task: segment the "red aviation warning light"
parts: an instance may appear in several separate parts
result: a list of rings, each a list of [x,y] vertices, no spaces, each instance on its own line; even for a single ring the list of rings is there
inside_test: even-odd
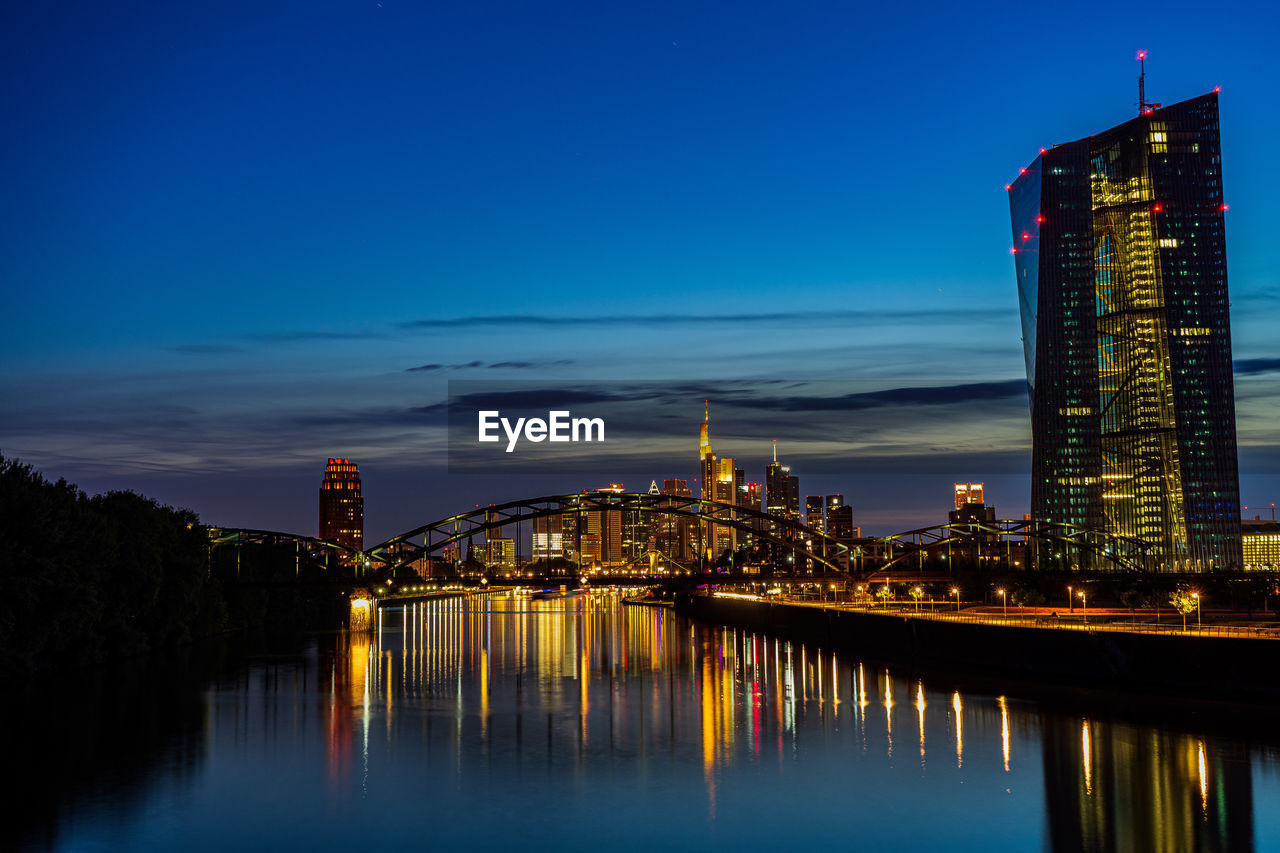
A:
[[[1159,203],[1153,204],[1152,211],[1155,213],[1161,213],[1163,210],[1163,206]]]

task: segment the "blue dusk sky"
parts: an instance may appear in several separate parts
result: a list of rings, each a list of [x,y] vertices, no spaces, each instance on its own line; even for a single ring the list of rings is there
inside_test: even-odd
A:
[[[985,479],[1000,516],[1027,511],[1030,437],[1005,185],[1045,146],[1086,136],[1136,115],[1136,49],[1148,49],[1148,98],[1170,104],[1219,87],[1244,504],[1280,499],[1280,352],[1277,347],[1280,192],[1274,53],[1280,15],[1272,3],[1154,4],[548,3],[281,2],[153,3],[7,3],[1,13],[0,307],[6,320],[0,351],[0,450],[94,491],[129,487],[198,512],[206,522],[312,532],[325,458],[351,456],[364,474],[368,542],[477,504],[623,481],[642,490],[651,478],[694,477],[703,398],[711,398],[714,446],[760,480],[774,437],[806,493],[845,492],[865,530],[890,532],[943,519],[952,480]],[[449,477],[442,420],[432,416],[452,380],[680,380],[663,404],[672,415],[625,471]],[[820,424],[753,417],[751,406],[720,409],[718,390],[778,382],[852,382],[862,389],[937,388],[942,396],[888,418],[850,410]]]

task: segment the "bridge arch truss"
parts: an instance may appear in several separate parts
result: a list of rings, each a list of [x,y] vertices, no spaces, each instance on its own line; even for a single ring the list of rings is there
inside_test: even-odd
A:
[[[365,552],[371,560],[380,564],[375,574],[381,578],[420,558],[437,552],[449,545],[470,539],[483,532],[544,518],[600,512],[632,512],[650,516],[670,516],[693,519],[706,524],[734,529],[807,559],[824,571],[847,575],[844,562],[851,553],[851,544],[826,535],[795,520],[768,514],[748,507],[700,498],[659,494],[600,492],[547,496],[480,507],[421,526],[372,547]]]
[[[1137,538],[1113,534],[1091,528],[1045,520],[1025,519],[954,522],[911,530],[878,539],[886,561],[876,569],[876,573],[904,565],[911,560],[948,550],[958,550],[981,553],[982,547],[995,548],[995,556],[1003,553],[1008,561],[1015,544],[1021,549],[1031,542],[1037,549],[1049,547],[1049,559],[1065,559],[1065,565],[1092,564],[1090,568],[1106,568],[1121,572],[1149,572],[1151,543]]]

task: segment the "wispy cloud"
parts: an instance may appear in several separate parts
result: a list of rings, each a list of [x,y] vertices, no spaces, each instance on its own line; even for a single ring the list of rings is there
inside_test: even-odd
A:
[[[1280,371],[1280,358],[1264,358],[1239,359],[1234,362],[1234,372],[1238,375],[1245,376]]]
[[[198,356],[203,355],[214,355],[235,353],[243,351],[241,347],[228,345],[207,345],[190,344],[169,347],[168,350],[186,355]]]
[[[491,369],[530,369],[572,365],[576,361],[572,359],[559,359],[550,361],[507,361],[488,363],[476,360],[464,363],[447,364],[443,363],[435,363],[406,368],[405,372],[413,373],[420,372],[435,372],[482,368]]]
[[[366,340],[386,338],[387,332],[368,330],[345,331],[325,330],[293,330],[276,332],[256,333],[241,336],[242,340],[279,343],[323,341]]]
[[[749,407],[791,412],[818,411],[854,411],[891,406],[932,406],[971,402],[980,403],[1026,396],[1026,380],[1012,379],[1000,381],[923,387],[913,386],[829,396],[800,395],[792,396],[768,396],[747,400],[722,397],[720,401]]]
[[[407,321],[400,324],[403,329],[427,329],[505,327],[562,327],[637,326],[653,327],[791,324],[804,323],[918,321],[924,319],[953,319],[967,321],[996,317],[1002,320],[1015,312],[986,309],[957,308],[953,309],[923,309],[916,311],[873,311],[825,310],[724,314],[615,314],[572,316],[535,315],[531,314],[482,315],[448,318],[432,318]]]

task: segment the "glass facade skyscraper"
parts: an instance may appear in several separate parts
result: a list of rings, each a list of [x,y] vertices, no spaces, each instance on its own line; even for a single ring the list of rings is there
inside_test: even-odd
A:
[[[1212,93],[1160,109],[1144,110],[1141,116],[1097,135],[1044,150],[1009,188],[1015,262],[1033,430],[1032,513],[1036,518],[1100,529],[1150,542],[1152,566],[1167,570],[1235,569],[1241,566],[1240,512],[1225,250],[1225,233],[1217,94]]]

